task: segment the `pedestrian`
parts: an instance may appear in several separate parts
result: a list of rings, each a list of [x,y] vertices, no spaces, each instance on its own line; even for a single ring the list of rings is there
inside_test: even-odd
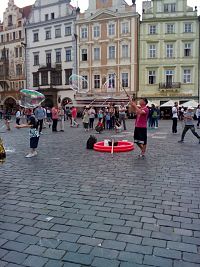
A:
[[[37,121],[34,115],[33,115],[29,118],[29,122],[26,124],[16,125],[16,128],[30,128],[29,134],[30,136],[30,151],[26,156],[26,158],[30,158],[35,156],[37,155],[37,151],[36,150],[38,146],[39,138],[39,134]]]
[[[136,113],[136,118],[134,136],[134,141],[138,146],[139,147],[141,152],[139,156],[140,158],[144,158],[145,156],[147,144],[147,123],[149,110],[147,106],[148,102],[149,101],[145,98],[142,98],[139,102],[140,107],[138,107],[136,103],[133,101],[131,97],[130,98],[130,103],[132,107],[134,112]]]
[[[52,116],[51,109],[48,107],[47,106],[46,112],[47,120],[46,118],[47,122],[47,123],[50,129],[52,122]]]
[[[192,130],[190,131],[194,134],[193,135],[197,137],[199,141],[199,145],[200,143],[200,136],[196,133],[194,123],[194,118],[193,120],[194,114],[194,108],[192,107],[188,107],[187,111],[184,113],[184,117],[183,117],[185,124],[185,126],[182,133],[181,140],[177,142],[182,143],[184,143],[184,139],[186,134],[188,130]]]
[[[106,120],[106,129],[109,130],[110,130],[111,116],[109,111],[107,111],[106,114],[105,118]]]
[[[119,107],[119,117],[120,125],[123,121],[123,125],[125,131],[126,129],[126,124],[125,120],[126,116],[126,108],[123,102],[122,102],[120,106]]]
[[[94,128],[94,121],[96,112],[95,111],[93,107],[91,105],[91,108],[89,110],[89,128],[92,129]]]
[[[196,116],[198,121],[197,125],[197,129],[199,129],[200,121],[200,106],[199,104],[196,110]]]
[[[157,127],[158,129],[158,111],[154,104],[152,104],[151,113],[151,127],[156,129]]]
[[[66,116],[66,120],[70,119],[69,118],[69,114],[72,112],[70,112],[70,108],[68,107],[67,106],[65,112]]]
[[[42,134],[43,124],[44,120],[46,116],[46,113],[44,109],[40,104],[35,110],[34,112],[36,120],[37,120],[37,127],[39,127],[39,133]]]
[[[172,133],[177,133],[177,128],[178,114],[178,104],[179,103],[175,102],[173,107],[172,108],[172,122],[173,120],[172,129]]]
[[[71,127],[77,127],[77,129],[79,125],[76,120],[77,120],[77,111],[76,107],[72,106],[71,112],[72,120]]]
[[[89,107],[86,107],[84,111],[83,112],[83,118],[82,123],[83,121],[83,126],[86,132],[89,131]]]
[[[6,109],[4,116],[5,124],[8,131],[12,130],[11,129],[10,127],[11,115],[11,111],[8,109]]]
[[[57,128],[58,118],[58,107],[56,106],[55,105],[52,109],[52,122],[53,120],[52,128],[52,132],[57,132]]]
[[[64,109],[60,106],[58,109],[58,126],[61,132],[64,132],[64,118],[65,114]]]
[[[115,111],[114,104],[110,104],[109,108],[110,118],[110,129],[114,129],[115,127]]]
[[[19,125],[20,125],[21,113],[21,112],[20,108],[17,108],[17,111],[15,115],[16,117],[16,124]]]

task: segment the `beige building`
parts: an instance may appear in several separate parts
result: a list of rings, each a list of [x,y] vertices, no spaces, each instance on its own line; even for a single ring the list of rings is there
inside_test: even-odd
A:
[[[8,0],[8,6],[3,15],[3,21],[0,25],[0,105],[13,110],[15,107],[19,99],[19,90],[24,88],[26,85],[26,77],[25,54],[25,47],[24,49],[25,35],[24,25],[31,11],[31,5],[23,8],[19,8],[14,4],[14,0]]]
[[[169,99],[173,100],[177,100],[181,103],[191,99],[198,99],[198,69],[199,47],[199,24],[196,7],[194,8],[187,6],[187,0],[156,0],[152,1],[143,1],[143,9],[142,20],[140,28],[140,34],[139,87],[139,95],[146,97],[157,104],[161,104]]]
[[[78,64],[78,73],[88,81],[82,87],[88,87],[89,91],[87,95],[89,98],[93,99],[94,97],[101,98],[109,97],[121,99],[126,98],[123,87],[130,93],[134,93],[138,87],[138,38],[139,15],[136,11],[135,0],[132,6],[130,6],[123,0],[89,0],[89,8],[82,14],[78,14],[76,25],[77,34]],[[83,95],[77,94],[77,100],[86,99],[86,95]]]

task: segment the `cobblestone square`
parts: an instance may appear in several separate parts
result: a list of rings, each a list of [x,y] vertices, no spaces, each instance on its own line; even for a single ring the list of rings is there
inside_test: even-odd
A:
[[[178,143],[182,129],[179,122],[178,134],[172,135],[171,130],[171,121],[161,121],[158,129],[148,131],[148,152],[145,159],[138,159],[138,150],[128,153],[114,154],[114,158],[109,154],[96,152],[86,149],[86,142],[90,134],[84,132],[83,128],[69,128],[69,122],[65,122],[65,133],[52,133],[50,129],[45,129],[39,143],[38,156],[31,159],[24,158],[29,148],[29,138],[27,129],[13,129],[6,133],[0,130],[7,150],[7,160],[0,168],[0,267],[21,267],[25,266],[38,267],[140,267],[144,266],[173,267],[200,267],[200,193],[199,157],[200,145],[189,131],[183,144]],[[99,141],[112,136],[117,139],[132,140],[133,122],[128,120],[128,130],[117,135],[111,131],[107,131],[100,135],[96,135]]]

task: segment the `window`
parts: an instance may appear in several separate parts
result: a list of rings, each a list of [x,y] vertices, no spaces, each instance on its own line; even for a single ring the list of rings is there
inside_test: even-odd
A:
[[[51,53],[46,53],[46,63],[47,65],[51,64]]]
[[[41,84],[42,86],[47,85],[48,85],[48,71],[43,71],[45,72],[41,72]]]
[[[39,54],[34,54],[34,66],[38,66],[39,64]]]
[[[87,61],[87,49],[82,49],[81,51],[82,57],[82,61]]]
[[[156,82],[156,71],[154,70],[149,70],[149,76],[148,74],[149,78],[149,84],[155,84]]]
[[[9,42],[9,34],[7,34],[7,42]]]
[[[156,58],[156,45],[152,44],[153,45],[149,45],[149,57],[152,58]]]
[[[16,75],[22,75],[22,65],[21,64],[17,64],[16,67]]]
[[[108,27],[108,35],[111,36],[115,35],[115,24],[109,24]]]
[[[191,70],[189,69],[184,69],[183,74],[183,82],[186,83],[191,83]]]
[[[108,83],[108,88],[115,88],[115,74],[109,74],[108,77],[109,78]]]
[[[13,25],[12,16],[13,15],[9,15],[8,18],[8,26],[12,26]]]
[[[191,43],[185,43],[184,46],[184,56],[187,57],[191,56],[192,52],[191,54],[192,51],[191,50],[192,46]]]
[[[66,51],[66,62],[68,62],[72,60],[71,55],[71,48],[67,48]]]
[[[65,26],[65,34],[66,36],[70,36],[71,34],[71,26],[67,26],[66,28]]]
[[[122,58],[128,58],[129,56],[129,46],[127,45],[122,45]]]
[[[98,38],[100,35],[100,27],[98,26],[94,26],[93,31],[94,38]]]
[[[56,28],[55,31],[55,38],[60,38],[61,36],[61,28]]]
[[[72,75],[72,69],[65,69],[65,84],[68,85],[70,84],[69,81],[70,76]]]
[[[16,35],[14,31],[13,33],[13,40],[17,39],[16,38]]]
[[[171,34],[175,32],[175,25],[173,24],[167,24],[166,27],[166,32],[167,34]]]
[[[128,87],[128,73],[122,73],[122,87]]]
[[[173,3],[169,4],[164,4],[164,12],[167,13],[176,12],[176,3]]]
[[[48,14],[45,14],[45,21],[48,21],[49,17],[48,18]]]
[[[54,19],[55,18],[55,14],[53,13],[51,13],[51,19]]]
[[[39,85],[39,73],[33,73],[33,87],[38,87]]]
[[[109,59],[115,59],[115,46],[109,46]]]
[[[173,53],[174,49],[172,48],[174,48],[173,44],[167,44],[166,47],[166,57],[169,58],[173,58],[174,54],[173,56],[174,52]]]
[[[156,25],[149,25],[149,34],[151,35],[156,34]]]
[[[19,31],[19,39],[23,38],[22,37],[22,33],[23,32]]]
[[[62,85],[62,71],[55,71],[51,72],[51,84],[54,85]]]
[[[94,48],[94,60],[100,60],[100,48]]]
[[[46,32],[46,40],[51,39],[51,32],[52,31],[48,30]]]
[[[88,27],[83,27],[85,28],[81,28],[81,37],[82,39],[86,39],[88,37],[87,28]]]
[[[1,43],[5,42],[4,41],[4,37],[5,36],[1,35]]]
[[[83,77],[82,84],[82,89],[88,89],[88,81],[87,83],[88,79],[88,76],[86,75],[81,76]]]
[[[15,58],[18,58],[19,54],[18,53],[18,48],[15,48]]]
[[[99,89],[100,87],[100,75],[94,75],[94,87],[95,89]]]
[[[190,23],[185,23],[184,26],[184,32],[187,33],[191,33],[192,31],[192,24]]]
[[[129,23],[127,22],[123,22],[121,25],[121,32],[122,34],[126,34],[129,33]]]
[[[61,63],[61,51],[56,51],[56,63]]]
[[[19,47],[19,57],[22,57],[22,47]]]
[[[34,33],[33,36],[33,40],[34,42],[38,42],[39,41],[39,37],[38,33]]]
[[[166,80],[166,84],[168,87],[172,86],[173,81],[174,77],[174,71],[172,70],[166,70],[165,74]]]

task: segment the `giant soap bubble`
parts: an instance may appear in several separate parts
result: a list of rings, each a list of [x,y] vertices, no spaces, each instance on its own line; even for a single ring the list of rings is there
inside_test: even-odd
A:
[[[70,76],[69,79],[70,88],[76,92],[77,93],[87,93],[89,92],[89,88],[87,79],[83,76],[79,76],[79,75],[74,74]]]
[[[20,106],[24,107],[25,108],[35,108],[39,106],[45,100],[45,96],[41,93],[37,91],[33,90],[26,89],[22,89],[20,92],[21,97],[21,101]]]

